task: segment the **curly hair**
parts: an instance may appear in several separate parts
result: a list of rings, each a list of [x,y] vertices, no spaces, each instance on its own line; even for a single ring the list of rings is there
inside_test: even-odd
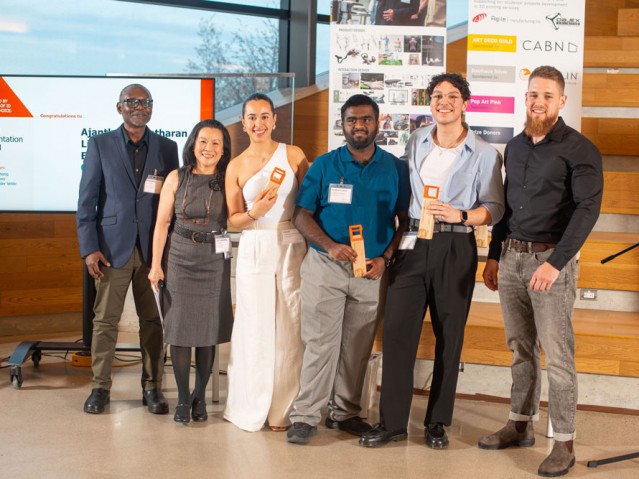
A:
[[[426,90],[429,96],[432,96],[433,91],[437,86],[443,82],[448,82],[460,91],[463,101],[467,101],[470,99],[471,95],[469,84],[467,80],[457,73],[443,73],[433,76],[431,79]]]

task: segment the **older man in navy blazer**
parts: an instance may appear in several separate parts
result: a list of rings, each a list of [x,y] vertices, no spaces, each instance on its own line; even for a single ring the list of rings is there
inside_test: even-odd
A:
[[[77,230],[81,254],[96,285],[91,353],[93,374],[92,391],[84,406],[85,413],[102,414],[110,399],[112,361],[114,356],[118,329],[127,291],[131,283],[140,326],[140,346],[143,364],[142,382],[143,402],[152,414],[168,414],[168,405],[161,391],[163,368],[163,336],[162,327],[148,278],[152,247],[152,239],[161,186],[168,173],[179,166],[176,143],[149,130],[146,125],[151,119],[153,100],[147,88],[138,84],[131,84],[122,89],[116,107],[124,122],[116,130],[92,137],[89,141],[81,177],[77,215]]]

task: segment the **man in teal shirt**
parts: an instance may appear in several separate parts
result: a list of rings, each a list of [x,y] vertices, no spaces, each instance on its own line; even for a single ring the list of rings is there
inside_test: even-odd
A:
[[[369,96],[359,94],[350,97],[342,107],[341,114],[346,145],[317,158],[304,179],[297,195],[294,224],[311,246],[301,268],[302,285],[301,290],[302,303],[301,334],[305,348],[299,391],[290,417],[293,425],[287,434],[288,442],[305,445],[315,433],[321,418],[321,409],[328,403],[327,427],[344,431],[359,436],[371,428],[359,418],[361,393],[368,360],[376,331],[381,279],[401,239],[401,232],[407,228],[410,189],[406,165],[394,156],[376,146],[375,139],[378,132],[379,108]],[[363,277],[353,277],[353,263],[358,255],[350,245],[349,230],[350,225],[362,225],[367,271]],[[400,224],[396,230],[396,217]]]

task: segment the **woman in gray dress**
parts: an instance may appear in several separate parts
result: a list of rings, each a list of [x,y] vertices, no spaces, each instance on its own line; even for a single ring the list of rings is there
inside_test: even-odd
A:
[[[224,185],[225,170],[231,157],[229,134],[224,126],[216,120],[204,120],[195,125],[186,142],[183,152],[183,167],[170,173],[167,177],[161,191],[158,213],[153,239],[153,256],[149,279],[157,291],[160,280],[165,283],[163,298],[165,340],[170,346],[170,353],[178,391],[178,402],[174,417],[175,422],[203,421],[207,419],[205,392],[211,371],[216,345],[230,340],[233,319],[230,289],[230,242],[226,234],[227,220]],[[195,348],[195,389],[191,395],[189,384],[192,348]]]

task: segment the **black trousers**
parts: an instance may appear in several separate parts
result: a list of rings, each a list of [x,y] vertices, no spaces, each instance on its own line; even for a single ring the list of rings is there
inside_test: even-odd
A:
[[[424,317],[429,307],[433,330],[436,340],[434,367],[429,400],[424,425],[439,423],[450,425],[452,419],[464,332],[474,288],[477,265],[477,250],[474,234],[450,233],[435,233],[432,240],[417,239],[414,250],[403,250],[399,252],[395,263],[391,268],[385,309],[383,333],[383,362],[380,407],[381,421],[389,431],[407,428],[413,392],[413,373]]]

